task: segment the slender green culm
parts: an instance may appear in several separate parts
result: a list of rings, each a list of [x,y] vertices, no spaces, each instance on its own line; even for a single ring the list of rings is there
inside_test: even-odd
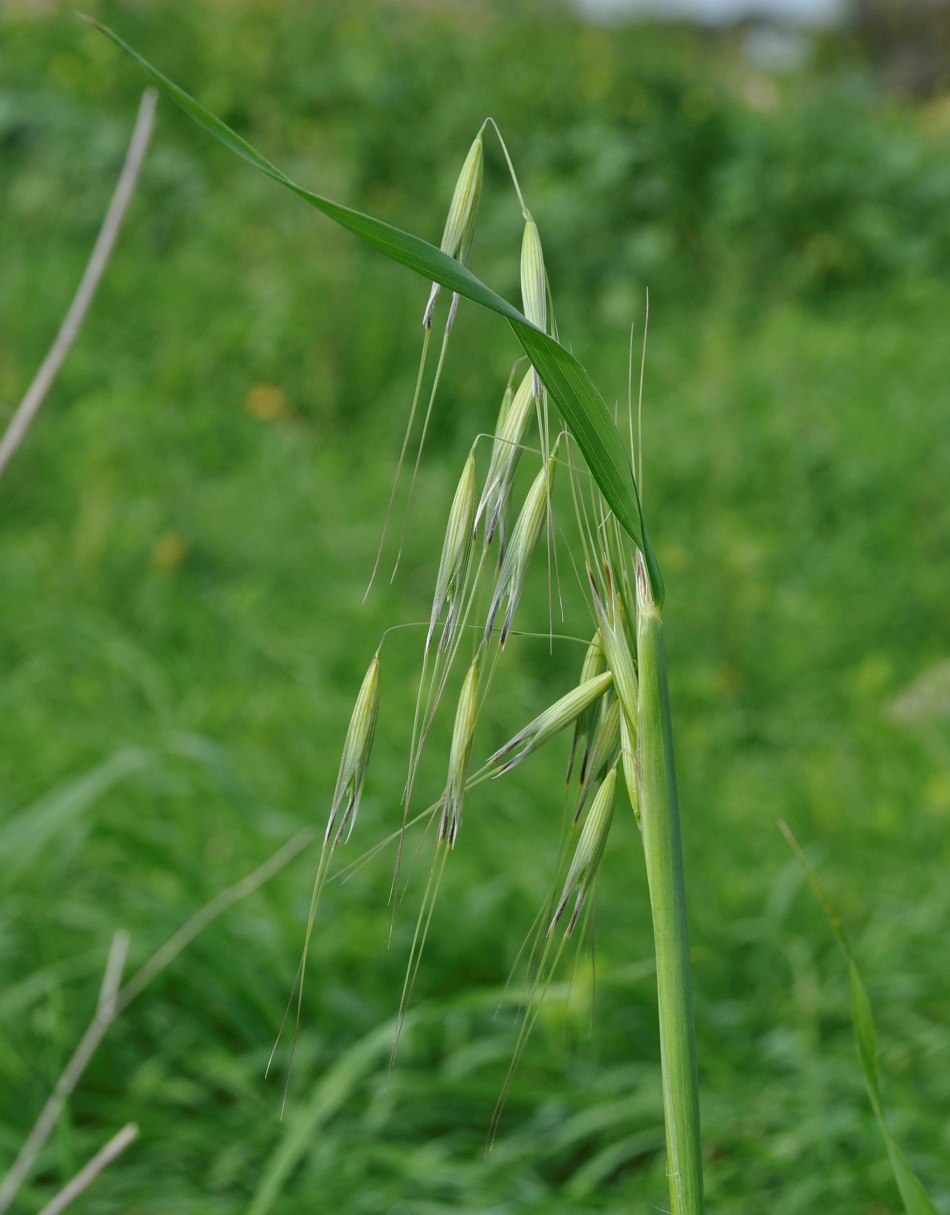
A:
[[[685,889],[663,632],[660,612],[652,597],[644,563],[637,554],[636,577],[638,602],[637,645],[639,680],[637,747],[640,816],[655,940],[660,1031],[661,1064],[672,1215],[702,1215],[704,1208],[702,1161],[693,1006],[687,930]]]

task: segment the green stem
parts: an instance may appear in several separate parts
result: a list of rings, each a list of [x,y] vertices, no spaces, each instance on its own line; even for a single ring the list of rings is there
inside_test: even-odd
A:
[[[704,1209],[698,1083],[683,866],[663,632],[660,612],[653,600],[642,561],[637,560],[639,700],[638,745],[641,823],[655,939],[662,1077],[672,1215],[701,1215]]]

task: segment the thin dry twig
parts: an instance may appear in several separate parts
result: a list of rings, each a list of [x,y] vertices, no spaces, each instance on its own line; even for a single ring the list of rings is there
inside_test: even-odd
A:
[[[308,828],[299,832],[260,866],[242,880],[221,892],[182,926],[140,969],[117,994],[116,1015],[120,1014],[160,972],[164,969],[215,919],[231,906],[247,897],[279,871],[315,839],[316,833]]]
[[[52,1200],[42,1208],[38,1215],[58,1215],[95,1180],[97,1176],[123,1152],[135,1139],[139,1133],[138,1125],[129,1122],[105,1144]]]
[[[115,1015],[115,1007],[130,943],[130,938],[127,932],[120,930],[113,935],[97,1006],[97,1015],[112,1020]]]
[[[113,938],[96,1012],[52,1091],[0,1188],[0,1215],[5,1215],[45,1144],[85,1069],[109,1028],[136,996],[191,943],[199,933],[226,910],[252,893],[302,851],[314,838],[314,831],[307,829],[298,833],[252,873],[218,894],[173,935],[133,976],[125,986],[119,987],[129,941],[127,933],[117,932]]]
[[[119,931],[113,937],[96,1012],[52,1091],[0,1189],[0,1215],[6,1212],[57,1122],[67,1101],[116,1015],[116,1000],[129,942],[128,934]]]
[[[89,261],[73,300],[51,347],[0,440],[0,477],[26,434],[76,338],[113,250],[123,218],[133,194],[151,134],[158,94],[154,88],[147,88],[142,96],[132,136],[123,166]]]

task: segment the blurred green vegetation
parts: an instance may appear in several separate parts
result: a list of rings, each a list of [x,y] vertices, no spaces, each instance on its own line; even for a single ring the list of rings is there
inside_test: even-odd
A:
[[[610,400],[626,397],[628,328],[652,298],[645,395],[645,502],[669,591],[666,615],[691,908],[710,1213],[894,1212],[898,1200],[851,1047],[846,977],[831,936],[774,824],[784,816],[811,852],[850,925],[878,1019],[892,1127],[942,1210],[950,1211],[950,982],[947,970],[950,771],[946,695],[913,688],[949,658],[950,438],[950,113],[945,99],[911,110],[884,96],[847,47],[828,36],[802,69],[776,77],[746,62],[738,36],[702,36],[684,26],[587,27],[549,3],[458,5],[171,0],[88,6],[299,180],[434,239],[471,134],[489,113],[501,124],[544,241],[563,334]],[[463,309],[398,577],[362,604],[415,374],[426,285],[385,264],[228,156],[164,103],[139,191],[88,323],[35,427],[0,484],[0,1155],[12,1156],[91,1014],[111,933],[127,927],[140,962],[216,892],[244,875],[303,824],[322,825],[353,696],[383,627],[426,617],[444,513],[473,432],[491,425],[515,349],[502,326]],[[287,1116],[279,1122],[280,1078],[261,1079],[297,961],[315,856],[309,854],[208,930],[126,1013],[105,1042],[16,1210],[34,1210],[126,1119],[139,1121],[143,1136],[74,1208],[78,1211],[432,1213],[651,1212],[666,1201],[650,933],[636,828],[618,820],[601,881],[595,983],[585,960],[539,1021],[491,1154],[480,1152],[514,1042],[512,1009],[493,1017],[502,987],[555,872],[563,754],[533,761],[469,803],[394,1068],[385,1067],[414,917],[412,891],[387,949],[389,853],[327,893],[320,917]],[[120,166],[142,80],[114,48],[63,10],[24,5],[0,15],[0,417],[12,413],[69,303]],[[396,825],[420,639],[408,631],[386,641],[381,727],[351,857]],[[569,658],[551,664],[544,641],[512,644],[505,689],[486,721],[485,746],[526,721],[574,677]],[[515,295],[520,218],[494,145],[473,266],[495,288]],[[441,722],[419,785],[439,793],[447,725]],[[521,616],[545,628],[544,586]]]

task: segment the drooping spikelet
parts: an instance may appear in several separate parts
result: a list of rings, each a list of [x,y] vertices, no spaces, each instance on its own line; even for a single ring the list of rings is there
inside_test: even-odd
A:
[[[584,743],[580,777],[583,783],[592,736],[597,720],[596,710],[593,706],[578,717],[574,731],[565,780],[570,781],[578,748]],[[581,671],[579,683],[582,684],[600,674],[606,669],[606,664],[599,629],[594,635],[587,649]]]
[[[439,843],[446,841],[450,848],[454,847],[462,812],[465,791],[468,780],[472,745],[479,709],[478,694],[480,651],[470,665],[464,680],[457,707],[450,752],[448,778],[442,800],[438,836]]]
[[[625,606],[612,581],[607,585],[605,602],[597,588],[595,580],[592,575],[590,580],[598,628],[608,669],[614,674],[617,694],[632,737],[636,736],[638,716],[638,683],[636,642],[632,639]]]
[[[596,784],[607,768],[616,764],[621,746],[621,725],[622,713],[619,699],[615,696],[609,696],[602,708],[592,734],[592,739],[584,757],[577,803],[574,816],[574,823],[578,821]]]
[[[615,765],[608,772],[595,797],[581,833],[579,841],[566,878],[564,887],[548,929],[549,935],[558,923],[571,898],[575,896],[575,905],[565,932],[566,937],[572,932],[594,880],[603,854],[613,815],[617,770]]]
[[[469,455],[455,493],[444,538],[425,649],[429,651],[438,620],[447,602],[448,610],[439,649],[451,632],[465,580],[473,545],[477,492],[474,456]]]
[[[625,714],[621,714],[621,757],[626,787],[638,828],[642,829],[640,816],[639,795],[639,777],[636,736],[632,735]]]
[[[488,766],[507,760],[495,775],[501,775],[572,723],[603,696],[612,685],[613,678],[610,672],[604,672],[573,689],[544,711],[490,757]]]
[[[521,255],[521,284],[524,315],[539,329],[547,333],[547,288],[543,254],[537,225],[529,215],[525,225]],[[533,372],[534,394],[537,398],[540,394],[540,382],[536,372]]]
[[[512,625],[515,611],[520,600],[547,513],[550,492],[556,466],[557,444],[550,457],[533,482],[513,530],[510,542],[506,550],[489,610],[484,637],[486,641],[490,638],[497,615],[504,601],[506,610],[500,636],[500,646],[504,647]]]
[[[494,438],[488,471],[476,514],[476,526],[484,514],[486,519],[485,544],[490,543],[498,526],[509,497],[522,450],[525,434],[534,413],[534,402],[532,390],[533,373],[529,370],[507,404]]]
[[[529,217],[526,221],[523,237],[521,256],[521,283],[524,311],[528,319],[541,330],[546,331],[547,319],[547,306],[546,277],[542,250],[538,229],[534,220]]]
[[[351,833],[356,816],[368,766],[377,721],[379,700],[379,656],[378,651],[370,663],[359,692],[345,737],[341,761],[324,840],[324,846],[332,839],[333,848]]]
[[[483,140],[480,132],[473,142],[461,170],[454,189],[440,245],[441,251],[464,263],[472,242],[483,177]],[[439,283],[433,283],[424,316],[424,325],[428,330],[431,326],[435,304],[440,288]]]

